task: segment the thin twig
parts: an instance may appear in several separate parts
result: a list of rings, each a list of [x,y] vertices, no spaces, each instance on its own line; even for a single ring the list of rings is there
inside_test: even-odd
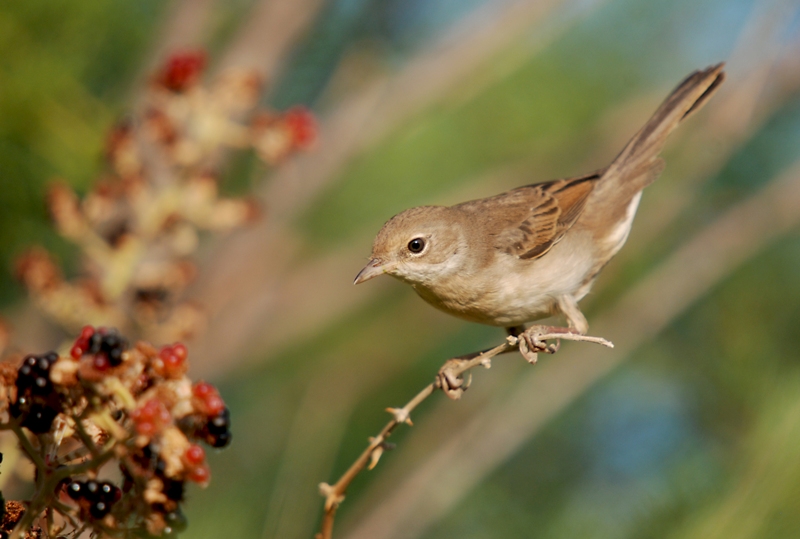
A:
[[[10,428],[14,433],[19,441],[22,448],[26,454],[33,462],[37,469],[39,477],[44,474],[46,466],[44,461],[41,457],[38,452],[33,446],[25,433],[15,418],[11,418],[8,424]]]
[[[336,512],[339,506],[344,499],[347,489],[357,475],[366,468],[373,469],[386,446],[386,441],[398,425],[402,423],[413,426],[410,415],[415,408],[433,394],[435,390],[442,387],[441,376],[429,384],[419,392],[401,408],[387,408],[393,417],[383,428],[378,435],[369,439],[369,444],[356,460],[334,484],[323,483],[319,485],[320,492],[325,499],[324,507],[325,511],[320,529],[315,539],[331,539]],[[481,366],[488,368],[491,364],[491,359],[498,355],[519,349],[519,338],[510,335],[505,342],[495,347],[478,353],[469,359],[453,358],[445,362],[439,371],[440,375],[445,372],[452,377],[456,378],[476,367]],[[601,338],[574,334],[548,333],[537,337],[542,340],[555,339],[564,339],[589,342],[606,346],[614,346],[608,341]]]
[[[91,453],[93,458],[99,457],[100,451],[92,439],[86,431],[82,421],[81,417],[77,416],[73,416],[73,420],[76,426],[76,431],[81,440]]]

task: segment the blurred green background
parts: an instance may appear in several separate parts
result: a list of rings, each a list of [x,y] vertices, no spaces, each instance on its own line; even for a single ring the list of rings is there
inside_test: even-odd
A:
[[[322,513],[317,483],[336,480],[388,418],[383,408],[401,405],[428,382],[445,359],[500,342],[501,330],[462,323],[434,311],[398,282],[376,282],[354,288],[350,282],[369,253],[371,238],[386,218],[411,205],[455,202],[535,181],[580,174],[605,166],[677,81],[696,68],[728,59],[729,81],[708,109],[677,131],[666,153],[667,171],[645,194],[629,243],[583,303],[591,327],[608,328],[619,349],[607,371],[558,370],[557,363],[605,361],[591,345],[567,342],[560,353],[531,368],[516,355],[498,358],[490,372],[476,372],[473,386],[459,403],[436,394],[413,415],[416,427],[397,429],[397,449],[355,481],[338,515],[336,538],[792,538],[800,536],[800,238],[796,225],[774,237],[752,240],[752,251],[699,290],[650,334],[632,335],[607,316],[628,290],[657,273],[673,254],[704,229],[753,196],[797,161],[800,145],[800,8],[796,2],[737,0],[589,0],[533,2],[430,0],[231,1],[80,0],[40,3],[8,0],[0,6],[0,301],[12,325],[26,297],[12,277],[13,257],[29,244],[44,244],[76,272],[75,252],[48,225],[44,203],[45,184],[58,176],[83,192],[103,173],[102,148],[106,131],[132,107],[155,62],[170,48],[205,46],[219,66],[264,11],[272,17],[262,33],[269,35],[293,9],[305,14],[301,29],[275,51],[251,42],[251,62],[278,55],[263,102],[281,109],[302,102],[317,112],[323,127],[316,150],[265,174],[248,156],[237,157],[226,173],[226,190],[254,190],[264,196],[270,217],[257,230],[209,240],[195,296],[204,300],[204,268],[213,276],[250,263],[246,255],[225,257],[230,240],[282,247],[267,253],[268,267],[249,269],[257,280],[214,313],[209,335],[189,345],[196,374],[217,382],[233,413],[233,446],[211,457],[213,479],[209,489],[190,491],[188,537],[311,538]],[[691,271],[672,282],[693,282]],[[258,238],[276,230],[281,240]],[[251,295],[262,302],[241,306]]]

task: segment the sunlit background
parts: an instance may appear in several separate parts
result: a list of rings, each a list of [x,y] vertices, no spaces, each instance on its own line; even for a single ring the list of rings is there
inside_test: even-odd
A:
[[[317,114],[322,128],[315,150],[269,170],[246,152],[228,160],[223,188],[230,193],[256,192],[264,201],[266,216],[249,230],[207,238],[191,297],[206,307],[212,319],[206,333],[189,344],[193,375],[217,382],[231,409],[234,439],[231,448],[211,456],[212,484],[189,492],[187,538],[310,538],[318,527],[322,502],[316,486],[341,474],[388,419],[385,407],[401,405],[430,381],[445,359],[499,343],[504,332],[451,319],[427,306],[409,288],[387,278],[352,287],[352,279],[367,259],[372,237],[385,220],[410,205],[454,203],[537,181],[585,173],[607,165],[672,87],[692,70],[726,60],[729,79],[705,110],[675,132],[666,152],[667,172],[646,191],[629,241],[582,304],[592,331],[618,344],[608,353],[586,343],[568,343],[533,368],[515,354],[498,358],[490,371],[475,371],[472,386],[459,403],[434,394],[391,439],[398,447],[354,482],[338,515],[335,537],[356,539],[469,538],[792,538],[800,536],[800,182],[800,6],[794,1],[494,0],[85,0],[34,2],[11,0],[0,4],[0,270],[2,313],[19,334],[47,333],[12,276],[13,258],[33,242],[56,252],[70,272],[78,272],[74,250],[55,234],[45,215],[45,185],[57,177],[83,192],[103,173],[102,148],[105,134],[134,104],[152,69],[171,51],[203,46],[211,56],[211,73],[236,64],[259,68],[268,81],[263,103],[279,108],[304,103]]]

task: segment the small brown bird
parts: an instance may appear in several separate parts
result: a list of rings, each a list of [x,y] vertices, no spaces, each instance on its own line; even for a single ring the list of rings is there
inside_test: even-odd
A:
[[[465,320],[507,328],[509,334],[525,336],[533,360],[537,351],[553,351],[525,330],[523,324],[552,315],[564,314],[569,327],[562,332],[585,335],[589,326],[577,303],[588,293],[598,274],[626,242],[643,189],[656,179],[665,166],[658,156],[668,136],[683,120],[703,106],[724,80],[723,63],[689,75],[671,94],[608,167],[585,176],[524,186],[495,196],[450,206],[420,206],[401,212],[386,222],[374,240],[371,259],[354,280],[356,285],[386,273],[411,285],[424,300],[437,308]]]

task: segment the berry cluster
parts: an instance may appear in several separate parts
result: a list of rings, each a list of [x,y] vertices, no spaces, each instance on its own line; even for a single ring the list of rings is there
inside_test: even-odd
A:
[[[182,343],[176,343],[158,348],[141,341],[131,347],[115,329],[86,326],[75,341],[68,357],[61,357],[55,352],[24,357],[18,365],[7,363],[0,370],[0,392],[9,396],[9,413],[20,425],[37,434],[48,434],[31,439],[39,456],[31,457],[34,462],[46,455],[45,464],[36,471],[42,478],[54,472],[66,477],[52,496],[63,496],[55,511],[73,523],[82,522],[94,531],[115,536],[165,536],[184,529],[187,521],[181,512],[186,482],[192,482],[204,487],[209,483],[211,475],[201,441],[218,448],[230,444],[230,414],[217,388],[205,382],[193,383],[185,374],[188,368],[188,351]],[[119,486],[93,478],[108,461],[115,461],[123,479]]]
[[[66,490],[69,497],[78,502],[82,509],[86,511],[94,519],[99,520],[105,517],[111,510],[114,504],[119,501],[122,495],[121,490],[110,482],[100,482],[93,480],[86,481],[73,481],[67,486]]]
[[[218,392],[212,385],[205,382],[199,382],[193,388],[193,394],[198,409],[205,415],[205,422],[199,433],[201,438],[214,448],[221,448],[226,446],[231,442],[230,421],[229,411]]]
[[[115,329],[101,328],[96,329],[91,326],[84,326],[69,354],[75,359],[79,359],[86,354],[94,355],[93,365],[96,370],[104,371],[110,368],[119,366],[123,360],[123,355],[128,346],[127,342]]]
[[[53,386],[50,376],[50,370],[59,357],[54,351],[39,356],[30,355],[25,358],[18,370],[16,382],[17,395],[16,399],[9,408],[11,415],[20,419],[20,424],[35,433],[41,434],[49,431],[55,418],[61,410],[60,396],[53,390]]]
[[[201,484],[206,484],[210,478],[210,472],[205,460],[205,452],[201,446],[194,444],[188,447],[184,454],[183,460],[189,470],[189,474],[188,478],[192,481]]]

